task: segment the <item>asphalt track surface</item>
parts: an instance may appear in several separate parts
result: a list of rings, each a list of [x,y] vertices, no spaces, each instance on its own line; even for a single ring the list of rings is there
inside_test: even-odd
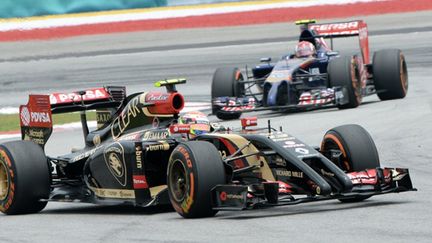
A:
[[[275,127],[283,126],[286,130],[311,144],[319,144],[325,131],[335,126],[350,123],[360,124],[370,132],[376,143],[383,167],[409,167],[414,185],[420,191],[376,196],[362,203],[344,204],[335,201],[330,201],[274,208],[259,211],[221,212],[215,218],[185,220],[167,207],[138,208],[59,203],[50,203],[40,214],[17,216],[0,216],[0,242],[121,242],[288,242],[430,242],[432,238],[431,179],[432,111],[430,67],[432,63],[431,29],[432,11],[408,14],[386,15],[365,18],[369,25],[371,51],[386,48],[401,48],[406,56],[409,68],[410,87],[406,99],[380,102],[377,97],[368,97],[359,108],[348,110],[327,109],[304,113],[282,114],[267,112],[256,113],[264,126],[269,118]],[[133,33],[72,38],[66,40],[0,44],[0,81],[2,85],[0,106],[15,106],[26,101],[27,92],[40,93],[49,91],[72,90],[110,84],[127,84],[129,92],[150,89],[152,81],[165,78],[188,77],[189,83],[179,88],[190,101],[207,101],[210,93],[210,82],[214,69],[219,66],[236,66],[253,65],[262,57],[278,58],[282,53],[293,50],[297,28],[288,23],[257,26]],[[71,145],[79,147],[82,143],[81,132],[60,132],[53,135],[47,149],[48,154],[68,153]],[[342,52],[350,52],[357,42],[352,40],[336,42]],[[228,126],[235,126],[237,122],[223,123]]]

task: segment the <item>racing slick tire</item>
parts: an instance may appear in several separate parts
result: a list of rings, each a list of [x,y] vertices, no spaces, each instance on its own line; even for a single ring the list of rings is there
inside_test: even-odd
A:
[[[185,218],[193,218],[212,217],[218,212],[212,209],[211,191],[217,184],[225,184],[225,172],[223,163],[220,154],[213,144],[205,141],[191,141],[180,144],[176,147],[172,153],[168,165],[168,173],[167,177],[168,191],[171,203],[174,208],[179,214]]]
[[[39,201],[42,199],[48,199],[50,192],[50,170],[47,159],[41,147],[35,143],[30,141],[12,141],[0,145],[0,211],[8,215],[36,213],[45,208],[47,201]]]
[[[407,66],[404,55],[402,54],[401,50],[395,49],[386,49],[375,52],[373,58],[373,77],[378,97],[382,100],[387,100],[404,98],[406,96],[408,89],[408,77]]]
[[[329,83],[330,87],[341,87],[346,89],[348,97],[348,103],[344,104],[339,104],[337,105],[339,109],[355,108],[359,106],[362,100],[360,80],[360,75],[358,70],[355,65],[351,56],[341,56],[330,61],[328,65],[327,70],[329,78]]]
[[[213,77],[211,91],[212,103],[215,98],[220,97],[240,97],[244,95],[245,91],[244,84],[242,84],[238,81],[243,81],[244,79],[242,74],[238,68],[226,67],[216,69]],[[212,111],[219,119],[226,120],[237,119],[241,116],[241,112],[219,112],[221,108],[212,104]]]
[[[341,164],[337,164],[340,168],[346,172],[351,172],[360,171],[368,169],[374,169],[380,166],[379,156],[374,142],[369,133],[361,126],[353,124],[349,124],[336,127],[328,131],[325,135],[321,144],[321,151],[338,150],[342,152]],[[352,198],[338,199],[342,202],[356,202],[364,200],[370,197],[361,195]]]

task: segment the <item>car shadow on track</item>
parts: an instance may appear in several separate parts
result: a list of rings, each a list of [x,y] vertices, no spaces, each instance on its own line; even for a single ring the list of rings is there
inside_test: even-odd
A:
[[[327,212],[334,212],[348,210],[363,209],[361,208],[380,207],[394,205],[399,205],[403,204],[410,203],[409,201],[366,201],[368,202],[347,203],[333,202],[315,203],[311,203],[307,205],[300,205],[288,206],[274,207],[265,209],[261,209],[246,211],[218,214],[216,218],[223,220],[244,220],[262,218],[284,217],[289,216],[299,215],[316,214],[321,214]]]
[[[174,210],[171,205],[162,205],[146,207],[136,207],[128,205],[115,205],[111,206],[99,205],[81,205],[77,206],[76,204],[68,209],[66,203],[62,204],[62,208],[49,209],[49,208],[42,211],[41,213],[46,214],[100,214],[131,215],[150,215],[163,213],[174,212]]]

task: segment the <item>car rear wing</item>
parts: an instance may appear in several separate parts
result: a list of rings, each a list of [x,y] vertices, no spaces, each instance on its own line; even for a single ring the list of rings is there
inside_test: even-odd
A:
[[[364,64],[370,64],[370,62],[368,36],[367,24],[362,20],[357,20],[345,22],[339,22],[329,23],[317,24],[315,20],[300,20],[295,22],[297,25],[301,25],[301,30],[307,29],[313,32],[315,38],[330,38],[328,39],[359,36],[359,42]]]
[[[100,108],[111,108],[118,107],[121,103],[126,97],[126,92],[125,87],[121,86],[107,86],[107,87],[87,89],[87,90],[73,92],[67,93],[54,93],[49,95],[50,102],[51,106],[51,110],[53,114],[73,112],[87,110],[92,110]]]
[[[55,93],[48,95],[29,95],[29,102],[25,105],[21,105],[19,111],[22,140],[30,140],[44,147],[51,134],[53,129],[52,114],[66,113],[73,112],[91,110],[101,110],[105,111],[110,108],[117,109],[126,97],[125,87],[109,86],[110,87],[97,88],[68,93]]]

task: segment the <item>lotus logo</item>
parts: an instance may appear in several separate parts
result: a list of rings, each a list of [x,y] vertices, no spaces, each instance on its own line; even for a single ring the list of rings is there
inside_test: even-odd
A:
[[[125,160],[124,155],[124,150],[121,144],[119,143],[114,143],[104,151],[104,157],[106,165],[108,168],[110,172],[118,183],[123,186],[126,186],[127,182],[127,172]]]
[[[109,154],[109,165],[112,170],[113,171],[115,176],[120,177],[122,177],[124,173],[124,169],[123,168],[122,163],[119,157],[116,153],[113,153]]]

